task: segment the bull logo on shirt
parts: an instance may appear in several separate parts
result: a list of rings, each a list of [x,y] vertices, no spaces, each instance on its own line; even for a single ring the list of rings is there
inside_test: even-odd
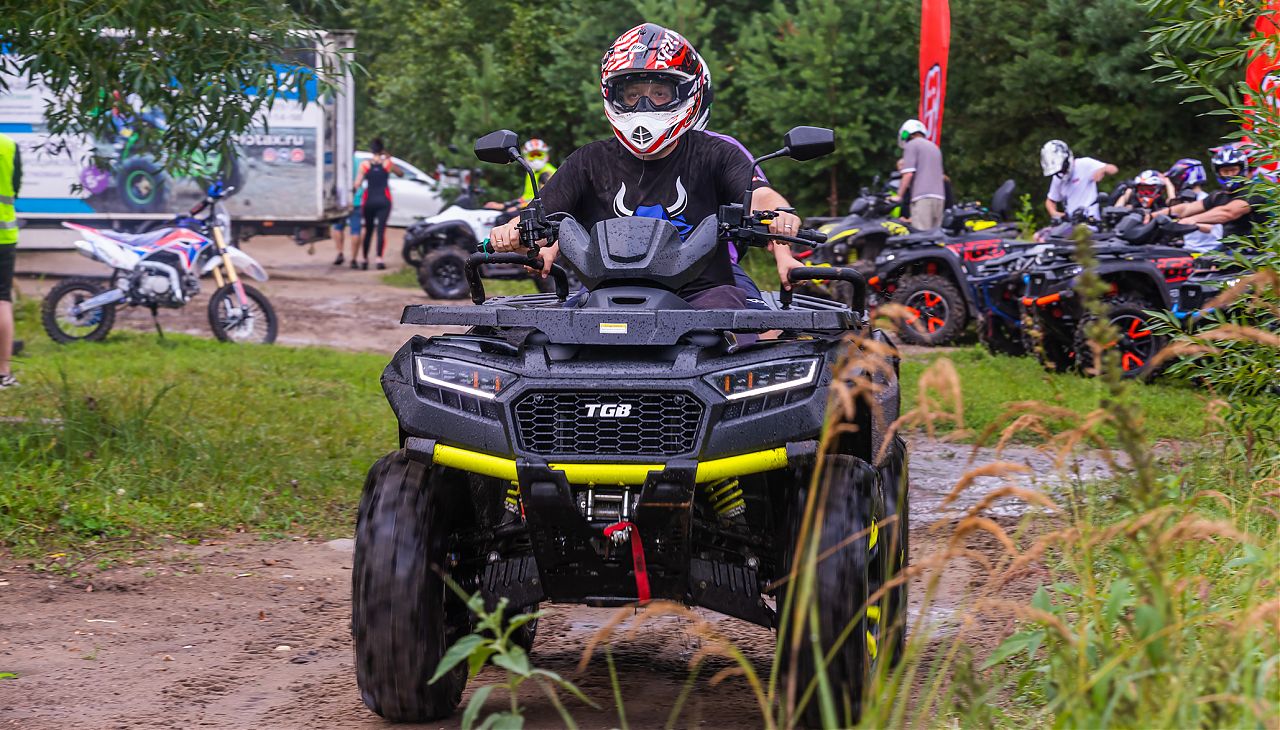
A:
[[[634,208],[628,207],[626,202],[627,190],[625,182],[622,183],[613,201],[614,213],[620,217],[646,217],[669,221],[675,226],[682,240],[689,234],[693,227],[685,220],[684,214],[687,204],[687,193],[682,183],[682,179],[678,176],[675,185],[675,201],[670,205],[638,205]]]

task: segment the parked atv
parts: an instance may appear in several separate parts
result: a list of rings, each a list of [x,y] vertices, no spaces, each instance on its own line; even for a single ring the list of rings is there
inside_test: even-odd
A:
[[[1115,238],[1094,243],[1093,253],[1098,263],[1097,274],[1111,289],[1104,297],[1108,319],[1121,333],[1118,340],[1105,346],[1118,348],[1124,377],[1137,378],[1152,374],[1154,356],[1164,345],[1163,338],[1150,331],[1148,311],[1171,310],[1178,306],[1180,284],[1187,281],[1195,269],[1195,257],[1180,246],[1180,237],[1195,227],[1177,224],[1162,215],[1144,224],[1142,211],[1130,212],[1114,230]],[[1026,289],[1020,301],[1022,312],[1037,327],[1039,343],[1033,349],[1045,367],[1060,372],[1075,368],[1087,372],[1093,367],[1093,351],[1088,345],[1086,329],[1092,316],[1085,311],[1076,291],[1077,278],[1083,269],[1075,259],[1075,245],[1056,245],[1038,255],[1035,265],[1022,273]]]
[[[886,338],[865,323],[863,277],[853,269],[831,268],[822,275],[849,281],[858,292],[856,308],[792,293],[766,292],[767,310],[695,310],[674,293],[694,279],[726,241],[761,247],[771,238],[802,245],[822,238],[808,229],[794,237],[769,235],[765,221],[776,212],[753,212],[749,190],[742,203],[724,206],[698,224],[683,242],[671,222],[643,216],[605,220],[588,231],[571,218],[548,221],[538,197],[520,213],[520,239],[532,248],[553,240],[590,292],[573,306],[564,304],[570,289],[564,268],[552,266],[557,293],[484,298],[485,263],[529,264],[522,254],[473,254],[466,270],[475,306],[418,305],[405,308],[405,325],[470,325],[466,335],[415,336],[399,350],[381,378],[398,421],[401,448],[380,459],[369,471],[358,516],[353,571],[353,630],[358,684],[367,707],[393,721],[434,721],[455,712],[468,675],[465,662],[429,683],[448,647],[472,629],[472,618],[446,581],[525,611],[545,601],[624,607],[664,599],[707,608],[767,627],[796,626],[783,608],[800,535],[819,533],[814,605],[819,617],[805,632],[833,656],[820,675],[807,645],[797,656],[783,650],[784,672],[795,675],[801,688],[828,681],[840,711],[856,714],[875,664],[900,652],[906,604],[902,585],[865,611],[868,596],[906,567],[907,511],[906,445],[886,429],[899,413],[896,359],[862,373],[876,386],[876,407],[858,409],[856,428],[845,428],[820,452],[837,363]],[[775,155],[808,161],[835,148],[831,131],[798,126]],[[476,155],[490,163],[520,162],[516,134],[503,130],[477,140]],[[756,338],[769,329],[784,333],[775,341]],[[816,703],[808,704],[806,718],[818,722]]]
[[[462,193],[451,205],[436,215],[421,219],[406,230],[402,252],[403,260],[417,270],[419,284],[430,297],[437,299],[464,299],[469,291],[464,271],[468,257],[479,250],[481,243],[486,240],[492,228],[510,220],[519,213],[520,200],[503,202],[500,207],[488,207],[479,203],[484,190],[471,184],[479,176],[471,171],[463,171],[458,177],[463,181]],[[485,277],[492,279],[525,279],[531,276],[523,265],[490,264],[486,268]],[[532,277],[538,289],[545,293],[552,291],[553,283],[540,277]]]

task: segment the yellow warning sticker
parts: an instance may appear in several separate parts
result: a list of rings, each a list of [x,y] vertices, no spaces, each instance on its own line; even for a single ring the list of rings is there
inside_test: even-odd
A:
[[[628,330],[628,326],[627,323],[600,323],[599,328],[599,334],[627,334]]]

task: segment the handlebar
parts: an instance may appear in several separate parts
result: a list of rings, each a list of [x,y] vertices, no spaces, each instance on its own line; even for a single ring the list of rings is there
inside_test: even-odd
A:
[[[512,264],[536,267],[540,266],[540,262],[536,255],[527,256],[519,253],[481,253],[470,254],[465,265],[465,275],[470,287],[473,304],[481,304],[486,300],[481,272],[481,267],[487,264]],[[567,300],[569,287],[567,273],[562,266],[552,263],[550,272],[555,284],[556,296],[562,302]]]
[[[851,307],[854,311],[860,312],[866,310],[867,283],[863,274],[855,269],[842,267],[823,267],[800,267],[791,270],[789,277],[793,283],[804,280],[837,280],[846,281],[852,284],[854,291]],[[794,295],[792,289],[783,288],[780,294],[779,299],[782,309],[789,309],[792,303]]]

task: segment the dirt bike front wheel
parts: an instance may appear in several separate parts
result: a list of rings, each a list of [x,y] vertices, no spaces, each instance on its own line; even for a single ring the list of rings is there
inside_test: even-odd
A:
[[[208,315],[211,328],[216,338],[223,342],[270,344],[275,342],[278,330],[278,318],[269,300],[258,290],[242,283],[237,283],[243,290],[247,303],[243,305],[236,289],[237,284],[228,283],[214,292],[208,303]]]

